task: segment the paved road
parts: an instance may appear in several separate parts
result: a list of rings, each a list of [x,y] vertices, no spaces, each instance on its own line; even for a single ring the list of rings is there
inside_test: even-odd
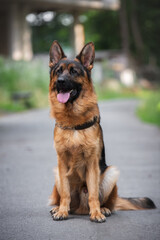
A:
[[[54,180],[52,170],[56,163],[56,155],[55,151],[52,147],[53,143],[53,122],[49,117],[49,110],[39,110],[13,115],[6,116],[0,118],[0,240],[50,240],[48,239],[58,240],[66,239],[67,240],[90,240],[135,240],[139,239],[152,240],[160,239],[160,135],[160,131],[157,127],[142,123],[136,118],[134,113],[137,102],[134,100],[107,101],[100,104],[101,115],[107,155],[107,160],[108,164],[117,165],[121,172],[121,175],[118,183],[119,189],[119,194],[124,197],[147,196],[153,199],[158,208],[155,210],[118,212],[107,218],[107,222],[100,224],[90,222],[88,216],[70,216],[68,221],[56,222],[52,220],[49,212],[50,208],[47,204],[47,199],[51,191]]]

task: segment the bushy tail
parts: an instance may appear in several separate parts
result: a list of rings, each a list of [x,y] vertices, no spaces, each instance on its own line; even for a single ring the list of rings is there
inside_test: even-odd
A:
[[[151,209],[155,209],[156,207],[153,201],[150,199],[146,197],[144,198],[122,198],[118,197],[115,205],[114,210],[136,210]]]

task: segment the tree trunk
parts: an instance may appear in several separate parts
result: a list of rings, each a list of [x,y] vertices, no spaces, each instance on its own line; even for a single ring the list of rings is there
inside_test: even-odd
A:
[[[126,8],[126,0],[121,0],[121,6],[119,11],[120,21],[121,38],[122,42],[122,48],[124,52],[128,55],[129,53],[129,38],[128,23]]]
[[[136,0],[130,0],[131,2],[131,27],[134,41],[136,49],[137,49],[137,52],[141,61],[143,60],[144,46],[141,34],[140,29],[137,18],[136,5],[137,7],[136,2]]]

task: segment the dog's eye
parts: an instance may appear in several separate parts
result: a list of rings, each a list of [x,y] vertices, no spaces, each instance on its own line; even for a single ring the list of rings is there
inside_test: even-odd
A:
[[[76,75],[78,72],[72,67],[71,66],[70,71],[71,76],[72,74]]]
[[[57,71],[57,73],[58,75],[62,73],[63,72],[63,68],[61,66]]]

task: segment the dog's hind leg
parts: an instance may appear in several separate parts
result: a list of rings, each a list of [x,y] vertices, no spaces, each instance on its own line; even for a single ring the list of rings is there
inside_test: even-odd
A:
[[[119,176],[119,172],[117,168],[114,166],[109,166],[101,176],[100,187],[100,194],[101,212],[106,216],[112,215],[111,214],[111,212],[114,208],[116,202],[117,196],[117,188],[116,184]]]

